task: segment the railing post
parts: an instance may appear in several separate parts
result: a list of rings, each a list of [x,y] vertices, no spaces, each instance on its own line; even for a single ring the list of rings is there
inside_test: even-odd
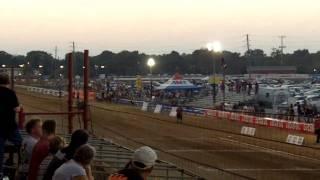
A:
[[[68,71],[68,113],[69,111],[68,118],[68,132],[71,134],[73,130],[73,114],[71,114],[71,113],[73,109],[73,64],[72,53],[68,53],[67,55]]]
[[[24,127],[25,117],[25,114],[23,109],[22,106],[19,112],[18,117],[19,118],[18,121],[18,127],[21,131]]]
[[[89,70],[90,66],[89,65],[89,52],[88,50],[84,50],[84,61],[83,66],[84,64],[83,75],[83,79],[84,97],[84,102],[83,117],[84,129],[87,130],[88,130],[89,115],[88,106],[88,93],[89,73],[90,75]]]

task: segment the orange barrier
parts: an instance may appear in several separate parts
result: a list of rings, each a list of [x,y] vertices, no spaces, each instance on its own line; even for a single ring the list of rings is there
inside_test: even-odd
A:
[[[74,98],[78,98],[82,100],[84,100],[84,91],[82,90],[73,90],[73,96]],[[88,96],[89,101],[94,101],[96,98],[96,93],[93,91],[89,91]]]

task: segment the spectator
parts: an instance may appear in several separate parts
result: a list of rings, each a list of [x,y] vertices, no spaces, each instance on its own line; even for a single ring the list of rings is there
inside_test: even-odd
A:
[[[54,137],[54,138],[50,140],[49,147],[49,155],[41,162],[38,174],[38,180],[43,180],[44,173],[45,173],[47,169],[49,164],[53,158],[56,153],[65,146],[65,142],[64,141],[61,137],[57,136]]]
[[[95,179],[93,178],[91,169],[90,165],[95,155],[95,150],[92,146],[85,144],[80,147],[76,152],[73,158],[64,164],[56,170],[52,179],[55,180],[72,180],[76,179],[85,180],[91,180]]]
[[[255,84],[255,94],[258,94],[259,89],[259,85],[257,81]]]
[[[27,123],[25,128],[27,133],[27,134],[23,140],[21,150],[21,165],[19,168],[19,179],[25,179],[27,176],[28,171],[29,167],[29,163],[31,159],[33,149],[35,145],[39,140],[42,134],[41,123],[40,119],[33,119],[28,122]]]
[[[289,111],[289,120],[292,121],[294,120],[294,111],[293,106],[294,105],[290,104]]]
[[[179,106],[176,111],[177,124],[178,123],[182,123],[183,114],[183,110],[181,106]]]
[[[20,134],[18,128],[15,117],[16,117],[16,112],[19,111],[19,103],[16,95],[14,91],[13,91],[7,87],[9,83],[9,79],[8,75],[4,74],[0,74],[0,115],[1,119],[0,134],[0,179],[2,178],[3,174],[3,170],[4,154],[5,144],[7,140],[11,142],[19,149],[21,145],[22,139]]]
[[[122,171],[121,169],[118,173],[112,174],[109,178],[109,180],[116,180],[120,178],[128,180],[146,180],[147,178],[151,173],[156,163],[157,157],[157,155],[154,150],[149,147],[145,146],[144,146],[142,147],[141,147],[135,151],[131,160],[126,166]]]
[[[69,145],[56,153],[52,160],[49,164],[44,176],[43,180],[51,180],[53,176],[55,171],[64,163],[67,161],[72,159],[76,150],[81,146],[87,143],[89,138],[89,134],[84,130],[81,129],[74,131],[71,137],[71,141]]]
[[[299,102],[297,102],[297,108],[298,118],[298,122],[300,122],[300,117],[303,116],[303,112],[301,106]]]
[[[55,134],[56,124],[54,120],[48,120],[43,123],[42,128],[43,134],[39,141],[35,146],[32,153],[32,158],[31,158],[29,170],[28,175],[28,179],[31,180],[36,180],[37,178],[39,168],[42,161],[48,156],[49,152],[49,141],[55,137]]]
[[[317,137],[316,142],[319,143],[320,143],[320,119],[319,119],[315,120],[314,126],[315,128],[315,133]]]

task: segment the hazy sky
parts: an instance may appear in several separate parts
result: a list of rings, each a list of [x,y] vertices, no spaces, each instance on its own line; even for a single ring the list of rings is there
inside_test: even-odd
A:
[[[223,43],[224,49],[241,52],[245,52],[245,34],[250,34],[252,48],[261,48],[268,52],[274,47],[278,47],[280,42],[278,35],[286,35],[285,43],[287,47],[285,51],[290,52],[295,49],[302,48],[307,48],[313,51],[320,50],[320,0],[0,0],[0,49],[15,54],[24,54],[31,50],[45,50],[52,53],[56,44],[59,50],[59,56],[71,50],[70,42],[75,40],[77,50],[89,49],[91,54],[97,54],[104,50],[120,51],[125,49],[130,50],[137,50],[148,53],[163,53],[175,50],[182,52],[189,52],[204,46],[208,41],[219,40]]]

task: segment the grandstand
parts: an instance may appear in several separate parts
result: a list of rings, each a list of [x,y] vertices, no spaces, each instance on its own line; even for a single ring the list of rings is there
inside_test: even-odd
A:
[[[94,162],[92,166],[94,176],[96,180],[105,180],[112,173],[116,172],[121,169],[125,167],[125,166],[129,161],[133,152],[133,151],[128,148],[124,147],[120,145],[116,144],[109,140],[99,138],[92,136],[89,141],[89,144],[95,147],[97,151],[96,157]],[[153,170],[151,176],[147,179],[156,180],[164,179],[167,180],[177,180],[175,179],[184,180],[199,180],[204,178],[197,176],[190,172],[183,169],[179,168],[172,164],[164,161],[158,160],[156,165]],[[64,138],[66,142],[70,142],[71,135],[67,134],[57,134]],[[17,164],[10,166],[4,166],[12,171],[11,172],[17,168]],[[9,143],[7,150],[11,152],[18,152],[14,149],[9,147],[12,147]],[[24,137],[26,135],[26,131],[20,131]]]

